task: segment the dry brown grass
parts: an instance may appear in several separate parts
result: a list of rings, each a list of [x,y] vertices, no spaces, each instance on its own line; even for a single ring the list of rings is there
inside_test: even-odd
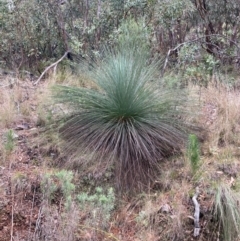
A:
[[[213,148],[219,147],[223,147],[227,145],[233,145],[240,146],[240,92],[233,89],[228,88],[225,84],[219,83],[210,83],[208,87],[203,89],[202,90],[203,114],[203,119],[205,127],[208,131],[208,145]]]
[[[38,219],[39,225],[36,229],[31,240],[37,241],[44,240],[48,241],[52,240],[56,240],[71,241],[77,240],[76,236],[76,232],[78,228],[79,218],[79,213],[78,208],[74,205],[71,206],[70,210],[66,211],[60,209],[62,208],[52,205],[51,206],[43,202],[39,214]]]
[[[29,118],[30,117],[32,113],[31,106],[32,103],[29,102],[29,92],[34,91],[32,85],[26,81],[23,81],[16,78],[14,82],[11,84],[4,84],[0,86],[0,127],[3,128],[9,128],[15,123],[25,118]],[[6,82],[8,81],[3,81]]]
[[[15,92],[11,89],[5,88],[1,88],[0,91],[0,122],[1,128],[7,128],[11,126],[11,125],[14,121],[17,115],[17,110],[14,96],[13,92]]]
[[[11,167],[12,160],[14,159],[14,147],[16,143],[18,135],[16,133],[15,129],[18,124],[27,123],[31,126],[30,122],[32,121],[32,111],[31,107],[32,103],[29,100],[29,95],[30,91],[33,91],[30,84],[26,81],[19,80],[18,78],[8,77],[8,76],[3,79],[2,80],[0,76],[1,83],[0,88],[0,153],[1,159],[0,163],[5,166],[8,165]],[[12,131],[14,141],[9,137],[9,133]]]
[[[93,82],[85,72],[84,70],[80,71],[76,74],[73,74],[71,70],[63,71],[61,71],[61,70],[57,72],[56,75],[53,74],[49,76],[48,80],[47,78],[48,86],[50,86],[56,84],[60,84],[73,86],[82,87],[87,87],[92,88],[96,86]]]
[[[140,241],[148,240],[152,241],[159,240],[188,240],[190,234],[185,231],[188,230],[192,233],[192,219],[189,217],[193,215],[193,210],[189,209],[189,205],[192,206],[191,202],[191,198],[189,194],[191,190],[191,183],[188,183],[185,181],[176,180],[172,179],[172,184],[169,190],[165,192],[159,192],[147,194],[140,199],[135,206],[135,209],[131,204],[132,210],[127,210],[125,217],[127,217],[127,214],[132,213],[131,216],[134,217],[133,222],[125,225],[133,225],[136,221],[135,234],[133,240],[142,240]]]
[[[46,124],[52,117],[67,111],[67,110],[64,109],[62,105],[57,105],[53,102],[52,95],[52,87],[55,85],[66,85],[80,87],[84,87],[95,88],[94,84],[93,83],[87,76],[83,74],[75,75],[70,71],[61,71],[61,70],[54,74],[53,73],[45,80],[44,84],[44,88],[40,88],[38,89],[36,94],[36,98],[38,105],[37,109],[38,117],[38,122],[41,124]]]

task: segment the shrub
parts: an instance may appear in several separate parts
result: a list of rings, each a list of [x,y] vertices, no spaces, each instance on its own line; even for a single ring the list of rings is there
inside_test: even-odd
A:
[[[66,202],[65,205],[67,209],[70,209],[72,202],[72,196],[71,196],[74,190],[75,190],[75,186],[72,182],[73,177],[73,173],[71,171],[61,170],[55,174],[57,178],[58,178],[60,182],[61,188],[62,191]]]
[[[52,201],[54,199],[54,195],[59,189],[62,193],[64,198],[65,203],[64,203],[67,210],[70,210],[72,203],[72,196],[74,189],[75,191],[75,186],[72,182],[73,177],[73,173],[70,171],[62,170],[55,173],[48,173],[44,174],[44,175],[41,182],[41,188],[43,195],[44,199],[48,201]]]
[[[58,103],[62,103],[68,106],[69,117],[65,119],[65,123],[60,129],[61,136],[66,142],[65,152],[80,155],[91,153],[91,159],[97,160],[100,164],[104,161],[108,161],[108,165],[114,161],[118,188],[130,189],[139,188],[149,184],[149,182],[159,170],[159,160],[180,151],[187,138],[186,134],[183,130],[184,122],[182,105],[186,102],[186,95],[179,90],[166,90],[160,82],[154,81],[158,74],[158,63],[147,64],[147,59],[146,48],[143,48],[143,55],[139,54],[140,50],[135,54],[134,48],[125,49],[122,43],[119,49],[113,50],[107,52],[106,57],[93,67],[88,74],[91,78],[95,86],[92,88],[79,88],[67,86],[55,86],[53,94]],[[86,162],[85,157],[83,162]]]
[[[84,211],[86,213],[88,213],[88,220],[85,221],[85,223],[88,227],[90,225],[95,228],[99,227],[102,228],[106,228],[110,220],[111,213],[114,209],[115,205],[115,195],[114,190],[113,188],[109,188],[105,194],[104,190],[100,187],[96,187],[95,191],[92,195],[88,193],[84,192],[80,193],[77,197],[78,200],[80,205],[80,209]]]
[[[44,199],[51,202],[54,198],[54,194],[57,190],[58,187],[57,186],[54,182],[52,178],[52,174],[48,173],[47,173],[43,175],[41,182],[41,190],[43,195],[43,199]]]

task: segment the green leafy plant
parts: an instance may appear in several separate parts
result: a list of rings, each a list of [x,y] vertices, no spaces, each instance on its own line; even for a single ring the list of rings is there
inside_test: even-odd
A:
[[[220,61],[215,59],[212,55],[208,55],[204,56],[202,65],[202,69],[206,71],[206,73],[208,73],[212,75],[214,71],[217,67],[218,66]]]
[[[91,78],[95,86],[91,88],[79,88],[68,86],[55,86],[53,94],[57,102],[67,105],[69,115],[64,124],[60,129],[60,133],[62,137],[66,142],[65,150],[69,153],[76,153],[76,157],[84,154],[82,153],[91,153],[91,159],[98,160],[99,164],[107,160],[107,164],[114,162],[118,187],[128,189],[140,188],[148,184],[151,179],[159,168],[159,160],[180,151],[187,138],[186,133],[182,130],[185,125],[183,106],[186,101],[186,95],[180,91],[165,89],[163,85],[155,80],[158,73],[158,63],[147,64],[146,50],[144,47],[142,55],[135,53],[134,48],[126,48],[121,44],[122,47],[109,51],[105,54],[105,58],[101,60],[99,65],[95,65],[88,74]],[[84,157],[84,161],[80,164],[87,161]]]
[[[239,203],[240,197],[238,193],[234,192],[229,186],[222,184],[220,185],[219,185],[216,191],[215,200],[215,214],[220,223],[223,236],[224,240],[232,241],[237,240],[239,239],[240,235],[240,216]]]
[[[54,195],[59,189],[62,193],[64,198],[65,204],[66,209],[70,209],[72,202],[72,194],[75,189],[75,185],[72,182],[73,177],[73,173],[71,171],[61,170],[61,171],[54,173],[48,173],[43,176],[41,183],[41,189],[43,193],[45,199],[50,201],[54,199]]]
[[[13,152],[16,144],[16,140],[14,140],[18,137],[11,128],[8,131],[4,133],[1,143],[2,149],[2,153],[3,161],[5,164],[8,160],[9,162],[9,167],[11,167],[11,163],[12,163],[11,159],[11,155]]]
[[[77,197],[78,202],[79,200],[80,207],[83,211],[91,213],[90,214],[90,218],[86,221],[88,222],[95,227],[97,227],[106,228],[108,224],[110,219],[111,213],[114,209],[115,205],[115,196],[114,189],[109,187],[105,193],[102,187],[96,187],[95,192],[95,193],[91,194],[84,192],[80,193]]]
[[[136,220],[139,224],[140,222],[144,227],[148,227],[148,226],[150,222],[149,214],[145,211],[143,209],[142,212],[141,210],[136,218]]]
[[[195,174],[198,169],[200,164],[200,162],[199,145],[198,139],[196,135],[195,134],[191,134],[189,135],[188,146],[188,157],[190,161],[193,174],[194,172]]]
[[[58,172],[54,175],[57,177],[60,182],[61,189],[65,198],[65,205],[67,209],[71,209],[70,208],[72,201],[72,196],[71,196],[73,191],[75,190],[75,186],[72,182],[73,177],[73,173],[70,171],[62,170]]]
[[[55,193],[57,189],[57,185],[54,182],[52,178],[52,174],[51,173],[47,173],[43,175],[41,182],[41,190],[43,194],[43,198],[48,201],[52,201],[54,197],[54,193]]]
[[[128,52],[130,48],[132,52],[133,50],[136,56],[136,54],[142,55],[145,54],[149,54],[147,50],[148,50],[149,46],[149,33],[143,19],[140,19],[137,23],[134,19],[130,18],[120,24],[119,33],[120,31],[117,41],[117,45],[119,49],[122,53],[124,51]]]

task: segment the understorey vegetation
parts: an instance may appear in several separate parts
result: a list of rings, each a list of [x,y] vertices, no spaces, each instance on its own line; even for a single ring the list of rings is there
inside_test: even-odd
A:
[[[239,72],[240,50],[239,15],[240,5],[237,1],[173,0],[65,0],[61,1],[45,0],[16,1],[2,0],[0,4],[0,208],[0,241],[7,241],[101,241],[106,240],[113,241],[182,241],[195,240],[208,241],[238,241],[240,236],[240,215],[239,210],[240,194],[240,162],[240,83]]]

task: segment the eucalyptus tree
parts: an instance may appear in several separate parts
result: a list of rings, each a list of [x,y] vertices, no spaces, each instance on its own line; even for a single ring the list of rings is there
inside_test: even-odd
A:
[[[240,31],[239,33],[240,25],[240,2],[232,0],[226,1],[222,0],[216,1],[210,0],[212,1],[200,0],[202,1],[194,0],[193,2],[195,5],[198,12],[198,19],[197,23],[196,23],[201,31],[205,36],[205,43],[204,47],[208,53],[222,60],[231,63],[232,61],[240,58]]]
[[[17,69],[24,68],[33,69],[40,71],[51,62],[61,57],[67,51],[71,51],[76,57],[83,57],[90,60],[101,54],[103,45],[114,45],[121,30],[121,24],[129,18],[134,18],[137,23],[144,20],[145,26],[150,33],[148,40],[150,44],[152,54],[162,56],[167,54],[169,50],[174,49],[171,53],[171,59],[178,60],[178,50],[177,46],[199,37],[199,41],[194,42],[208,53],[221,60],[231,62],[239,60],[239,16],[240,2],[232,0],[227,1],[221,0],[217,1],[195,0],[93,0],[70,0],[66,1],[44,0],[26,0],[18,1],[6,0],[0,2],[0,31],[1,35],[0,44],[0,57],[1,65]]]
[[[63,36],[63,29],[61,23],[61,16],[60,5],[52,1],[44,1],[32,0],[30,1],[18,1],[14,2],[14,6],[10,11],[6,11],[6,5],[2,5],[1,14],[3,17],[0,31],[1,35],[0,45],[1,43],[0,55],[1,61],[5,63],[6,67],[17,69],[23,68],[34,69],[39,67],[41,72],[41,68],[38,64],[43,60],[47,61],[52,58],[54,58],[60,54],[65,47],[65,44]]]

